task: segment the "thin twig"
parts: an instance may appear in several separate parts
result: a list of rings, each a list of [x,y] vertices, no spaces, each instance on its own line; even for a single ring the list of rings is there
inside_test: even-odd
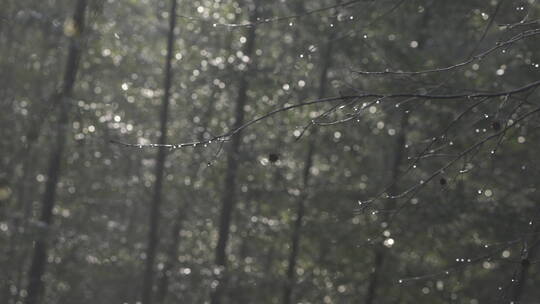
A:
[[[186,19],[193,20],[201,22],[212,23],[213,27],[219,26],[236,28],[247,27],[255,26],[263,24],[274,23],[288,21],[292,19],[296,19],[310,15],[319,13],[340,7],[345,7],[350,6],[357,3],[367,1],[365,0],[353,0],[347,2],[325,7],[308,11],[304,13],[300,14],[292,15],[288,16],[267,18],[253,22],[237,23],[217,23],[209,20],[181,15],[177,16]]]
[[[413,75],[417,75],[435,73],[444,72],[452,70],[466,66],[474,62],[479,62],[487,56],[499,49],[506,47],[524,39],[535,36],[540,34],[540,29],[535,29],[531,30],[525,31],[503,42],[499,42],[494,46],[487,50],[483,52],[471,57],[463,62],[459,63],[453,65],[440,68],[417,71],[394,71],[390,70],[380,71],[351,71],[354,73],[362,75],[406,75],[410,76]]]
[[[538,80],[516,89],[492,93],[455,94],[443,95],[422,94],[412,93],[380,94],[374,93],[367,93],[359,95],[340,96],[324,98],[286,106],[274,110],[260,116],[224,134],[215,136],[206,140],[175,144],[135,144],[127,143],[116,140],[110,140],[111,143],[117,144],[129,147],[136,147],[140,148],[147,147],[153,148],[164,147],[171,149],[178,149],[188,147],[196,147],[202,145],[208,145],[214,143],[220,143],[224,141],[228,141],[230,137],[243,130],[267,118],[282,112],[286,112],[294,109],[317,104],[344,101],[358,99],[367,99],[371,98],[386,99],[415,98],[419,99],[442,100],[474,99],[483,98],[493,98],[512,95],[527,91],[540,86],[540,80]]]

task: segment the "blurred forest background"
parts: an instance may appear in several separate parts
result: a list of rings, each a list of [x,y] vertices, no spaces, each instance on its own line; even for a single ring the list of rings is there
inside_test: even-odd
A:
[[[539,303],[540,220],[539,165],[540,8],[536,0],[355,0],[195,0],[1,0],[0,15],[0,303],[284,303]]]

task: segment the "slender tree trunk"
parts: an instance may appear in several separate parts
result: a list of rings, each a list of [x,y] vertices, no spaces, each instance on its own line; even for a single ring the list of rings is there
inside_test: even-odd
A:
[[[398,190],[396,185],[401,165],[403,161],[403,156],[405,152],[406,130],[408,125],[408,115],[406,110],[402,108],[401,115],[400,130],[396,140],[396,145],[394,149],[395,153],[391,172],[389,194],[391,195],[396,195]],[[367,304],[377,303],[376,298],[380,279],[379,277],[386,258],[385,249],[379,243],[375,250],[375,255],[374,259],[373,270],[370,275],[366,297],[364,303]],[[388,209],[394,208],[396,202],[392,201],[388,205]],[[389,220],[386,215],[384,221]]]
[[[529,258],[522,260],[521,267],[518,278],[517,278],[512,290],[511,295],[511,303],[521,303],[521,300],[524,293],[525,286],[526,286],[529,275],[530,263]],[[532,256],[537,247],[533,247],[533,249],[528,253]]]
[[[310,141],[303,172],[303,190],[304,192],[297,202],[296,218],[294,223],[292,236],[291,239],[291,250],[289,254],[287,271],[286,274],[286,278],[283,290],[283,304],[290,304],[292,300],[292,294],[294,283],[296,266],[298,257],[302,223],[305,211],[305,201],[308,195],[307,191],[310,174],[309,173],[312,166],[315,147],[315,140],[311,139]]]
[[[400,132],[397,137],[394,157],[393,166],[391,170],[389,194],[391,195],[396,195],[398,190],[396,185],[399,174],[399,170],[403,160],[403,155],[406,153],[405,150],[406,130],[408,126],[408,115],[405,107],[401,107],[401,113]],[[386,259],[385,248],[379,244],[375,250],[374,265],[373,270],[370,275],[367,293],[365,300],[365,304],[377,303],[376,298],[379,285],[379,276],[385,260]],[[421,28],[425,28],[429,23],[429,21],[431,16],[427,11],[422,18],[422,24]],[[422,32],[419,38],[420,44],[419,50],[423,48],[427,39],[426,32]],[[393,209],[395,205],[395,201],[391,201],[386,208]],[[385,213],[383,221],[387,221],[388,219],[387,213]]]
[[[169,289],[169,279],[173,269],[176,264],[178,248],[180,241],[180,233],[182,229],[182,223],[185,218],[187,218],[189,211],[189,205],[182,205],[178,208],[176,216],[173,219],[170,242],[167,252],[166,260],[159,279],[156,297],[156,303],[165,303]],[[215,92],[216,91],[212,90],[209,100],[208,106],[204,113],[202,129],[197,135],[198,140],[204,140],[204,135],[210,123],[213,112],[214,106],[212,102]],[[200,171],[199,164],[194,154],[191,161],[191,166],[188,167],[188,172],[192,172],[189,176],[191,180],[195,180],[198,176]]]
[[[152,299],[155,272],[154,265],[158,244],[158,237],[160,214],[160,210],[162,202],[162,194],[164,170],[164,166],[167,152],[164,146],[160,146],[156,156],[155,179],[154,190],[150,210],[150,216],[148,240],[146,254],[145,269],[143,277],[142,296],[142,304],[152,304]],[[167,138],[167,126],[172,78],[172,72],[171,70],[175,38],[174,32],[176,24],[176,14],[177,0],[171,0],[171,4],[169,16],[169,28],[167,46],[167,52],[165,64],[164,91],[160,116],[160,132],[158,142],[161,145],[165,145]]]
[[[35,154],[34,148],[49,114],[54,108],[54,104],[60,97],[60,91],[56,90],[49,96],[45,102],[36,102],[31,113],[34,113],[29,118],[30,123],[26,135],[26,142],[15,149],[14,156],[14,163],[21,163],[21,177],[15,180],[14,185],[16,185],[15,206],[14,205],[16,217],[13,222],[13,230],[7,255],[7,262],[16,265],[14,275],[8,275],[9,279],[6,280],[5,291],[6,297],[9,302],[12,297],[10,290],[10,286],[14,284],[19,292],[13,296],[12,302],[15,303],[19,300],[23,282],[31,252],[23,249],[28,243],[25,237],[28,232],[28,228],[32,214],[32,202],[35,195],[34,189],[31,185],[31,181],[35,172],[35,166],[37,158]],[[41,58],[47,57],[52,42],[45,42],[43,48]],[[48,27],[44,27],[42,35],[47,38],[51,33]],[[42,76],[37,83],[37,87],[44,88],[45,84]],[[39,99],[46,93],[44,89],[40,89],[35,97]],[[10,176],[16,176],[12,170]],[[58,49],[55,53],[59,53]]]
[[[172,227],[171,232],[171,242],[167,251],[167,260],[166,260],[159,280],[157,292],[156,297],[156,303],[164,303],[168,292],[169,284],[169,279],[175,263],[178,245],[180,241],[180,232],[182,228],[182,222],[181,215],[177,214]]]
[[[241,139],[241,132],[237,132],[232,137],[227,156],[227,167],[225,176],[222,200],[222,206],[220,214],[219,224],[218,241],[215,252],[215,265],[220,268],[220,275],[217,279],[218,283],[217,287],[211,292],[211,304],[217,304],[222,303],[224,292],[226,288],[226,268],[227,256],[226,252],[229,236],[232,213],[234,209],[236,188],[236,180],[239,162]],[[247,92],[249,87],[248,80],[248,75],[252,69],[256,35],[256,27],[252,26],[247,29],[247,40],[244,48],[243,53],[250,58],[246,72],[241,75],[238,89],[238,93],[235,106],[235,122],[233,128],[235,129],[244,124],[244,107],[247,101]],[[250,22],[256,21],[258,13],[257,0],[254,0],[255,4],[250,14]]]
[[[540,225],[535,225],[531,231],[533,237],[530,238],[529,247],[522,257],[521,264],[518,277],[515,280],[511,293],[511,303],[520,303],[524,293],[530,273],[531,261],[534,260],[537,253],[540,245],[540,239],[537,235]],[[538,211],[535,213],[538,215]]]
[[[312,167],[316,141],[315,134],[311,134],[308,150],[304,164],[303,179],[303,192],[304,192],[297,202],[297,206],[296,217],[291,238],[291,250],[289,254],[285,283],[283,287],[283,304],[290,304],[292,301],[292,296],[294,284],[296,267],[299,251],[299,246],[301,238],[301,230],[303,219],[305,212],[305,201],[308,196],[309,177],[309,173]],[[328,38],[328,43],[325,49],[322,60],[322,67],[319,79],[319,83],[318,98],[325,98],[328,79],[328,71],[332,64],[333,40],[335,36],[335,31],[332,31]]]
[[[75,9],[73,20],[76,31],[70,40],[68,55],[64,76],[63,84],[58,99],[59,118],[57,123],[55,143],[50,158],[45,191],[42,198],[42,207],[40,220],[45,227],[44,233],[38,236],[35,242],[34,250],[31,264],[28,275],[28,283],[26,303],[31,304],[39,303],[40,295],[44,285],[42,279],[45,269],[47,257],[48,241],[48,231],[54,218],[52,213],[55,203],[58,180],[60,176],[61,164],[68,133],[70,100],[74,85],[81,55],[82,42],[81,38],[84,30],[84,20],[87,4],[87,0],[78,0]]]

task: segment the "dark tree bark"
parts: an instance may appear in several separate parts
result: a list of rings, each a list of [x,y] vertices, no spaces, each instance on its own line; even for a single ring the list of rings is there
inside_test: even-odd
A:
[[[537,235],[539,231],[540,225],[534,225],[533,229],[531,229],[531,234],[535,237],[531,237],[528,242],[529,245],[527,246],[522,255],[522,258],[518,276],[514,279],[515,281],[512,287],[510,296],[511,303],[522,303],[522,299],[525,292],[525,288],[527,284],[530,274],[531,263],[535,258],[537,254],[538,248],[540,245],[540,239]],[[538,210],[535,214],[539,214]]]
[[[390,196],[396,195],[398,191],[397,184],[401,166],[403,162],[403,158],[405,153],[405,143],[409,116],[406,107],[401,107],[400,116],[401,114],[400,130],[396,140],[396,145],[393,151],[394,151],[391,173],[390,180],[389,178],[390,185],[388,192]],[[370,274],[366,297],[365,300],[365,304],[369,304],[376,303],[377,291],[379,287],[380,275],[382,269],[386,258],[385,249],[380,243],[376,248],[375,251],[373,270]],[[428,26],[431,16],[430,12],[426,12],[421,20],[420,28],[425,28]],[[420,45],[419,49],[423,49],[428,38],[427,32],[423,31],[419,37]],[[395,201],[391,200],[387,205],[387,209],[393,209],[395,206]],[[389,220],[388,213],[384,213],[383,217],[383,221]]]
[[[236,184],[236,180],[239,164],[240,148],[242,136],[241,132],[238,132],[232,136],[227,155],[227,167],[224,181],[224,185],[219,223],[218,241],[215,252],[215,263],[217,267],[221,268],[220,276],[217,278],[218,284],[211,294],[211,304],[218,304],[222,302],[227,280],[226,268],[227,256],[226,251],[229,238],[231,219],[235,204]],[[249,87],[248,78],[253,66],[253,56],[255,47],[256,31],[256,27],[252,26],[247,29],[247,39],[242,53],[250,58],[246,72],[241,74],[238,89],[238,93],[235,105],[235,122],[233,128],[234,130],[244,124],[244,107],[247,101],[247,92]],[[256,22],[258,13],[257,0],[255,0],[250,15],[250,22]]]
[[[183,220],[187,217],[190,211],[189,205],[185,204],[181,204],[177,211],[177,213],[173,219],[173,223],[171,229],[171,236],[169,245],[166,254],[166,260],[159,279],[156,296],[156,303],[164,303],[167,297],[169,289],[169,281],[172,271],[176,264],[178,248],[180,243],[180,233],[182,229]],[[208,106],[204,112],[202,128],[197,135],[197,139],[201,141],[204,139],[204,135],[210,123],[214,108],[213,100],[215,92],[213,90],[210,95]],[[198,176],[200,172],[200,166],[195,154],[194,154],[187,171],[192,173],[189,176],[191,180],[195,180]],[[188,200],[194,199],[193,197]]]
[[[309,173],[312,166],[314,150],[315,150],[315,141],[312,139],[309,144],[307,155],[305,161],[303,173],[303,195],[298,199],[297,204],[296,218],[294,224],[291,239],[291,250],[289,254],[287,271],[286,274],[286,279],[283,290],[283,304],[290,304],[292,299],[292,294],[294,283],[296,266],[298,257],[302,223],[305,211],[305,201],[308,195],[307,191],[310,174]]]
[[[156,303],[164,303],[168,292],[169,286],[169,280],[170,276],[175,264],[175,258],[177,253],[177,249],[180,241],[180,232],[182,228],[182,219],[180,214],[177,214],[172,227],[171,232],[171,241],[169,247],[167,251],[167,259],[161,272],[161,276],[159,279],[157,291],[156,296]]]
[[[21,145],[15,145],[12,164],[20,163],[22,172],[19,178],[14,171],[14,166],[9,166],[4,172],[4,176],[11,176],[13,180],[12,184],[16,186],[14,193],[9,199],[14,203],[15,214],[13,222],[14,230],[10,238],[9,245],[6,256],[6,263],[16,265],[15,270],[7,274],[8,279],[4,283],[4,297],[15,304],[20,298],[20,293],[12,295],[10,289],[13,284],[19,291],[23,289],[23,281],[26,274],[26,268],[32,253],[26,250],[21,250],[28,242],[24,236],[29,233],[28,228],[32,214],[32,202],[37,194],[32,182],[37,160],[35,148],[39,136],[43,130],[43,126],[59,97],[60,90],[56,90],[51,94],[47,92],[47,77],[38,77],[35,87],[39,88],[33,98],[37,101],[47,94],[51,95],[43,102],[33,102],[28,121],[29,126],[26,132],[26,141]],[[53,42],[47,41],[43,43],[40,59],[49,56],[57,57],[61,50],[53,47],[61,39],[56,36]],[[43,26],[42,31],[43,38],[54,36],[49,26]],[[9,77],[4,85],[10,87],[9,81],[13,81],[14,77]],[[9,124],[0,127],[7,130]],[[51,55],[51,47],[53,50]],[[8,206],[9,202],[4,206]]]
[[[45,227],[44,233],[39,235],[36,240],[31,265],[28,274],[28,283],[26,303],[31,304],[39,303],[40,295],[44,285],[42,279],[45,269],[47,257],[48,243],[48,231],[53,222],[53,216],[52,212],[55,204],[58,180],[59,180],[61,169],[61,165],[69,127],[69,118],[70,100],[75,82],[82,50],[82,35],[84,30],[85,14],[87,4],[87,0],[78,0],[75,9],[73,17],[73,21],[76,31],[70,40],[68,55],[64,75],[63,83],[57,98],[59,114],[56,128],[55,143],[51,152],[47,174],[47,180],[44,193],[42,199],[42,207],[40,220]]]
[[[296,217],[291,238],[291,250],[289,254],[285,283],[283,287],[283,304],[291,304],[295,277],[295,273],[299,250],[299,246],[301,238],[301,230],[303,219],[305,212],[305,201],[308,196],[307,190],[308,191],[310,172],[313,163],[313,159],[315,152],[315,147],[316,141],[315,134],[311,134],[308,150],[304,164],[302,187],[303,187],[303,192],[297,202]],[[328,79],[328,71],[332,64],[332,57],[333,45],[332,41],[335,36],[335,32],[333,30],[329,36],[328,43],[322,58],[322,68],[319,80],[318,98],[325,98]]]
[[[402,108],[401,115],[400,130],[396,140],[394,151],[395,151],[392,164],[390,180],[390,186],[388,190],[390,196],[396,195],[398,190],[397,187],[397,182],[399,175],[401,165],[403,161],[403,157],[405,153],[406,130],[408,126],[408,115],[406,110]],[[366,297],[364,303],[369,304],[376,303],[377,290],[379,286],[380,277],[379,277],[386,257],[385,250],[380,243],[376,248],[373,265],[373,270],[370,275]],[[395,205],[395,201],[392,200],[388,205],[388,209],[393,209]],[[383,221],[389,220],[386,212]]]
[[[525,287],[526,286],[529,275],[530,264],[530,260],[527,258],[528,259],[523,259],[522,262],[519,273],[518,277],[511,293],[511,302],[509,303],[521,303],[521,300],[523,296]],[[533,247],[536,248],[538,247]]]
[[[176,14],[177,0],[171,0],[171,4],[169,16],[169,28],[167,44],[167,51],[165,63],[164,92],[160,116],[160,132],[158,142],[161,146],[159,147],[156,157],[155,178],[154,190],[150,208],[148,241],[146,253],[145,269],[143,277],[142,296],[142,304],[152,304],[153,289],[155,273],[154,264],[159,240],[158,236],[160,216],[160,212],[162,201],[162,191],[163,185],[164,167],[167,154],[166,148],[162,146],[167,142],[167,127],[172,77],[172,62],[175,38],[174,32],[176,25]]]

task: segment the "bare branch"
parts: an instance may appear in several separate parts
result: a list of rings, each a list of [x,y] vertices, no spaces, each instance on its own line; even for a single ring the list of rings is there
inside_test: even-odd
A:
[[[532,30],[525,31],[503,42],[496,43],[496,45],[485,51],[469,58],[468,60],[449,66],[440,68],[417,71],[393,71],[389,70],[381,71],[351,71],[354,73],[362,75],[409,75],[407,76],[434,73],[445,72],[460,68],[470,64],[474,62],[479,62],[487,56],[498,50],[506,47],[524,39],[535,36],[540,34],[540,29],[534,29]]]
[[[235,23],[216,23],[209,20],[181,15],[177,16],[185,19],[192,20],[201,22],[210,23],[215,27],[219,26],[237,28],[248,27],[255,26],[263,24],[274,23],[282,22],[300,18],[310,15],[319,13],[333,9],[341,7],[345,7],[353,5],[358,3],[368,1],[366,0],[352,0],[347,2],[325,7],[308,11],[304,13],[300,14],[293,15],[280,17],[275,17],[263,19],[259,20],[255,22]]]
[[[509,96],[530,90],[540,86],[540,79],[517,89],[492,93],[455,94],[443,95],[420,94],[414,93],[381,94],[373,93],[367,93],[359,95],[355,95],[332,97],[324,98],[286,106],[274,110],[260,116],[244,124],[239,127],[221,135],[218,135],[206,140],[197,141],[175,144],[137,144],[127,143],[116,140],[110,140],[111,143],[117,144],[129,147],[148,148],[152,148],[165,147],[173,150],[188,147],[196,147],[208,145],[214,143],[220,143],[224,141],[228,141],[230,137],[243,130],[265,119],[282,112],[286,112],[295,109],[317,104],[338,102],[343,101],[358,100],[376,98],[380,100],[385,99],[414,98],[428,100],[452,100],[463,99],[494,98],[504,96]]]

